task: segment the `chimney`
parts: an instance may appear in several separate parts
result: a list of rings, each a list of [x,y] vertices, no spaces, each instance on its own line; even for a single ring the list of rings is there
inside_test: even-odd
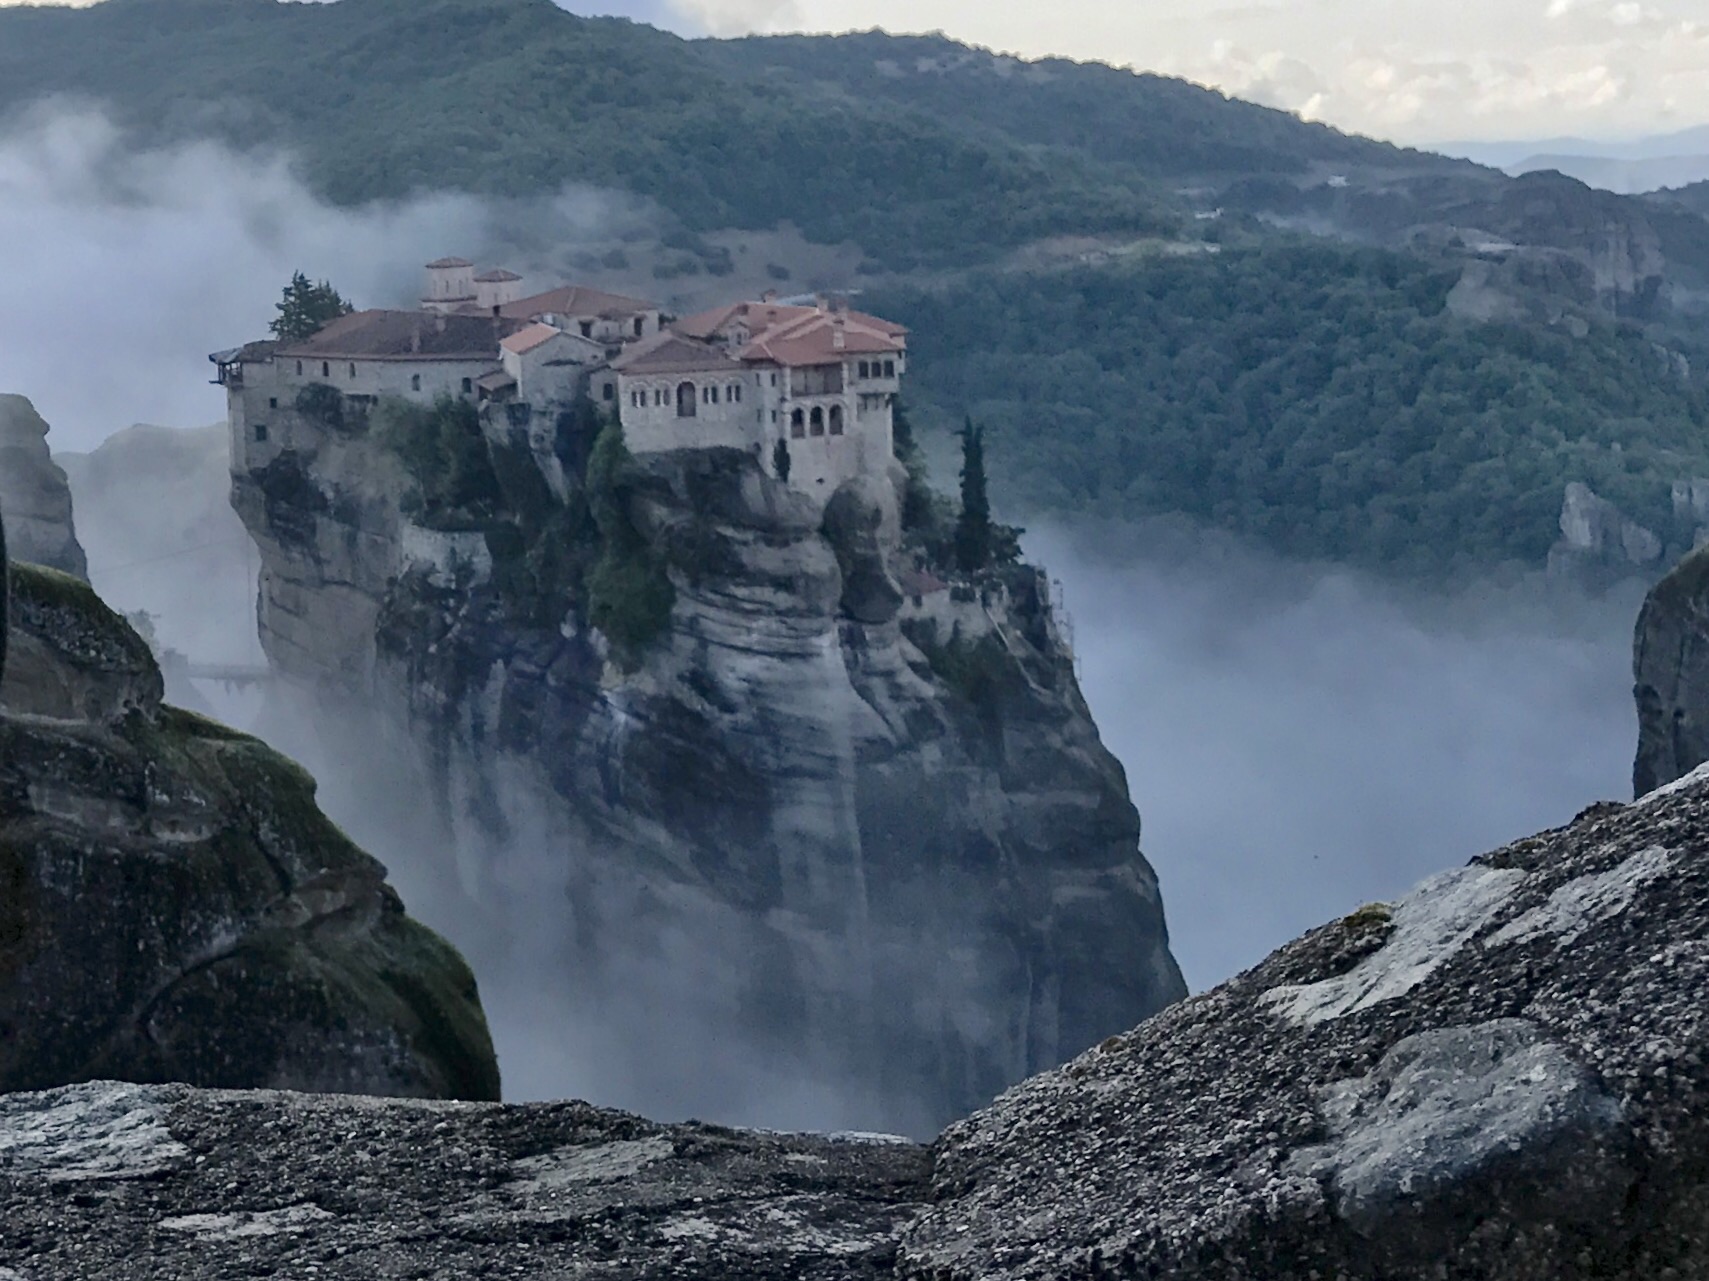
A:
[[[761,297],[761,302],[767,304],[771,304],[776,302],[778,294],[776,289],[766,289]]]
[[[844,350],[846,346],[846,336],[845,319],[839,312],[833,315],[833,345],[836,350]]]
[[[828,300],[826,295],[822,293],[815,293],[814,298],[815,308],[822,313],[828,309]]]

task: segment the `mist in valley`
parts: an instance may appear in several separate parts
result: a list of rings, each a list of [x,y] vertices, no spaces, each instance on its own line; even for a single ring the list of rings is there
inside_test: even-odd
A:
[[[1217,982],[1303,930],[1512,838],[1565,821],[1589,802],[1626,797],[1635,731],[1628,664],[1635,591],[1593,600],[1529,578],[1499,586],[1470,582],[1436,595],[1397,591],[1336,568],[1286,565],[1190,530],[1124,531],[1035,527],[1027,549],[1063,582],[1086,693],[1106,741],[1125,764],[1163,887],[1175,951],[1195,989]],[[286,160],[199,147],[128,156],[100,117],[73,109],[29,122],[0,143],[0,274],[9,282],[0,353],[0,389],[29,395],[52,424],[56,451],[86,453],[137,421],[200,429],[224,414],[205,354],[262,335],[283,282],[297,269],[330,279],[362,305],[407,303],[427,257],[598,241],[639,216],[598,193],[569,193],[529,214],[452,195],[357,211],[329,210],[307,194]],[[579,1096],[657,1114],[817,1128],[858,1127],[896,1112],[843,1080],[780,1076],[756,1048],[722,1042],[700,999],[720,960],[686,945],[678,955],[618,958],[598,1002],[569,991],[563,852],[517,839],[475,892],[397,744],[370,720],[330,725],[282,690],[264,708],[257,696],[203,681],[185,692],[243,726],[257,728],[315,769],[327,811],[388,865],[410,909],[463,947],[480,977],[512,1098]],[[95,455],[65,458],[94,583],[119,608],[153,613],[160,641],[198,662],[255,663],[254,556],[226,502],[224,435],[218,430],[162,438],[130,433]],[[136,458],[178,458],[151,473]]]

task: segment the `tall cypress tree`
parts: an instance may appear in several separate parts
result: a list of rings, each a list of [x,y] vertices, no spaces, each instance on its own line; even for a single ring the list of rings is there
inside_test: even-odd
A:
[[[969,417],[961,433],[963,456],[961,471],[961,509],[955,532],[954,547],[958,567],[965,573],[975,572],[989,565],[992,545],[992,532],[983,449],[983,427],[976,426]]]

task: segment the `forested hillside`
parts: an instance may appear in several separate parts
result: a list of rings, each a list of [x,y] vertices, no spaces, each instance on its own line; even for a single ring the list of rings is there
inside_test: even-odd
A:
[[[1459,272],[1406,255],[1323,243],[1280,243],[1193,258],[1161,258],[1124,268],[978,275],[944,291],[893,290],[869,301],[914,326],[912,396],[922,418],[948,423],[969,412],[991,431],[989,454],[1011,515],[1037,510],[1133,517],[1182,512],[1288,552],[1428,576],[1464,563],[1541,562],[1554,538],[1564,487],[1581,480],[1664,537],[1672,533],[1671,482],[1709,473],[1709,403],[1703,381],[1633,329],[1602,322],[1575,339],[1566,328],[1467,322],[1444,305]]]
[[[436,188],[511,195],[551,192],[571,181],[632,191],[657,201],[693,232],[728,226],[763,228],[791,219],[816,241],[856,241],[876,262],[894,269],[977,261],[1035,237],[1068,233],[1144,234],[1173,226],[1167,201],[1066,151],[1043,151],[994,135],[971,135],[886,100],[806,100],[795,86],[721,67],[695,44],[626,20],[577,18],[545,0],[343,0],[336,4],[279,4],[271,0],[110,0],[88,9],[0,7],[0,113],[50,94],[88,96],[149,140],[212,134],[236,143],[287,145],[323,194],[347,204]]]

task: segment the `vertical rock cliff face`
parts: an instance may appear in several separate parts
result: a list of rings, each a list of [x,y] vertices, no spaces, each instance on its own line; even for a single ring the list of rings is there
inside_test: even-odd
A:
[[[45,565],[81,577],[87,577],[87,561],[74,531],[71,495],[64,472],[53,462],[45,439],[49,429],[28,399],[18,395],[0,394],[0,501],[13,556],[21,561]]]
[[[1693,552],[1649,592],[1640,613],[1635,633],[1634,676],[1640,738],[1634,765],[1634,794],[1639,797],[1680,778],[1709,759],[1709,548]]]
[[[931,581],[900,589],[896,482],[863,478],[844,487],[823,512],[734,451],[686,451],[636,462],[624,474],[620,502],[675,588],[669,623],[626,672],[588,621],[575,489],[549,495],[524,435],[489,421],[486,441],[505,492],[505,515],[481,531],[421,528],[404,515],[412,486],[389,449],[364,431],[293,432],[304,446],[234,476],[234,502],[262,550],[261,637],[279,672],[331,701],[379,705],[390,727],[405,727],[463,852],[455,876],[479,903],[549,883],[566,971],[550,981],[634,1002],[633,1038],[665,1055],[693,1043],[709,1074],[721,1056],[867,1092],[889,1124],[922,1128],[986,1100],[1003,1087],[1153,1013],[1185,993],[1120,766],[1098,740],[1038,571],[1018,566],[944,592]],[[558,452],[585,457],[588,442],[568,440]]]
[[[260,742],[161,703],[161,674],[142,639],[75,578],[36,566],[16,566],[0,604],[0,686],[0,1093],[99,1079],[496,1100],[499,1074],[472,975],[458,953],[405,914],[380,865],[350,843],[315,807],[313,780]]]

